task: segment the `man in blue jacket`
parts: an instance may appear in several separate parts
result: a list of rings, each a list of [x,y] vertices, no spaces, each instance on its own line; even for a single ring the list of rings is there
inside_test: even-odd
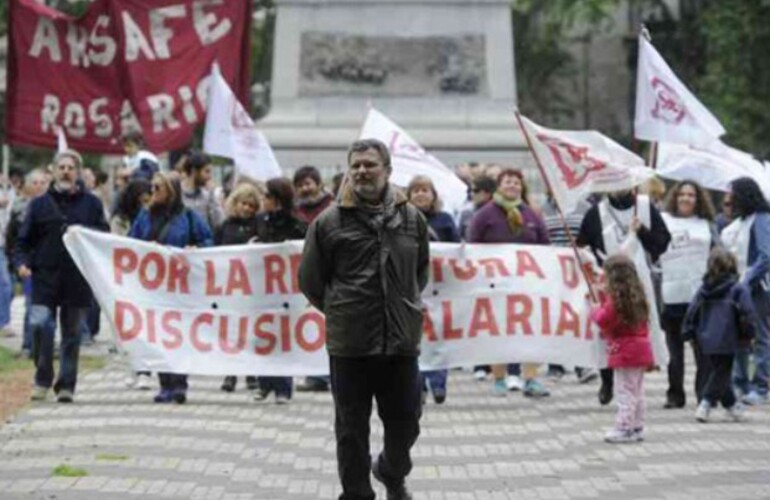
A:
[[[56,155],[52,166],[54,181],[47,193],[31,201],[19,234],[16,260],[19,276],[24,279],[34,275],[30,320],[33,339],[33,357],[36,369],[32,400],[44,400],[52,385],[60,403],[72,402],[76,384],[80,342],[79,329],[91,303],[93,293],[64,246],[62,237],[70,225],[79,225],[105,231],[109,230],[101,201],[95,196],[87,192],[78,177],[83,163],[81,157],[75,150],[67,150]],[[58,309],[62,335],[60,359],[61,369],[57,380],[54,385],[53,357],[54,333],[44,327],[55,316]]]

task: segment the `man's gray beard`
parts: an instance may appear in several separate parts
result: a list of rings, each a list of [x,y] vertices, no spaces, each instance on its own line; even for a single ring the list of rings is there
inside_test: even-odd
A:
[[[74,185],[74,182],[66,181],[56,181],[55,184],[55,189],[60,192],[64,192],[71,191]]]

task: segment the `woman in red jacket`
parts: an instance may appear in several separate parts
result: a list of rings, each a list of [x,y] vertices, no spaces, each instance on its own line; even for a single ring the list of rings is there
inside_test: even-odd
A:
[[[646,369],[654,364],[649,334],[648,314],[649,308],[642,284],[637,274],[633,261],[625,255],[617,254],[605,260],[606,292],[603,296],[601,305],[592,311],[591,317],[598,325],[606,338],[609,368],[615,370],[614,396],[618,407],[615,426],[605,437],[605,441],[612,443],[638,442],[643,440],[644,416],[645,409],[643,380]]]

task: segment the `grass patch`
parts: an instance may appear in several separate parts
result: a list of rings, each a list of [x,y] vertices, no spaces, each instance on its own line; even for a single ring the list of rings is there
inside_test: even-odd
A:
[[[130,457],[126,455],[103,453],[105,454],[99,454],[94,458],[98,461],[124,461],[129,460]]]
[[[33,367],[33,362],[26,358],[18,356],[18,352],[14,351],[3,346],[0,346],[0,373],[6,373],[26,369]],[[106,364],[107,360],[105,357],[83,356],[81,355],[78,362],[79,371],[86,372],[102,369]],[[58,356],[56,356],[55,363],[57,371],[58,369]]]
[[[32,362],[27,359],[18,357],[16,353],[10,349],[0,346],[0,373],[7,373],[30,368]]]
[[[84,356],[80,356],[78,365],[79,371],[86,372],[99,370],[103,368],[107,362],[107,358],[103,357]]]
[[[65,477],[81,477],[88,476],[88,472],[84,469],[68,466],[70,465],[62,464],[54,468],[52,472],[52,476]]]

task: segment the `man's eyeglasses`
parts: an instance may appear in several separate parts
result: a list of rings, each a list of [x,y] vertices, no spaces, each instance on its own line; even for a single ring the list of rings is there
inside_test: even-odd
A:
[[[68,164],[64,163],[66,164],[59,164],[57,165],[57,169],[61,171],[73,171],[77,170],[75,165]]]

